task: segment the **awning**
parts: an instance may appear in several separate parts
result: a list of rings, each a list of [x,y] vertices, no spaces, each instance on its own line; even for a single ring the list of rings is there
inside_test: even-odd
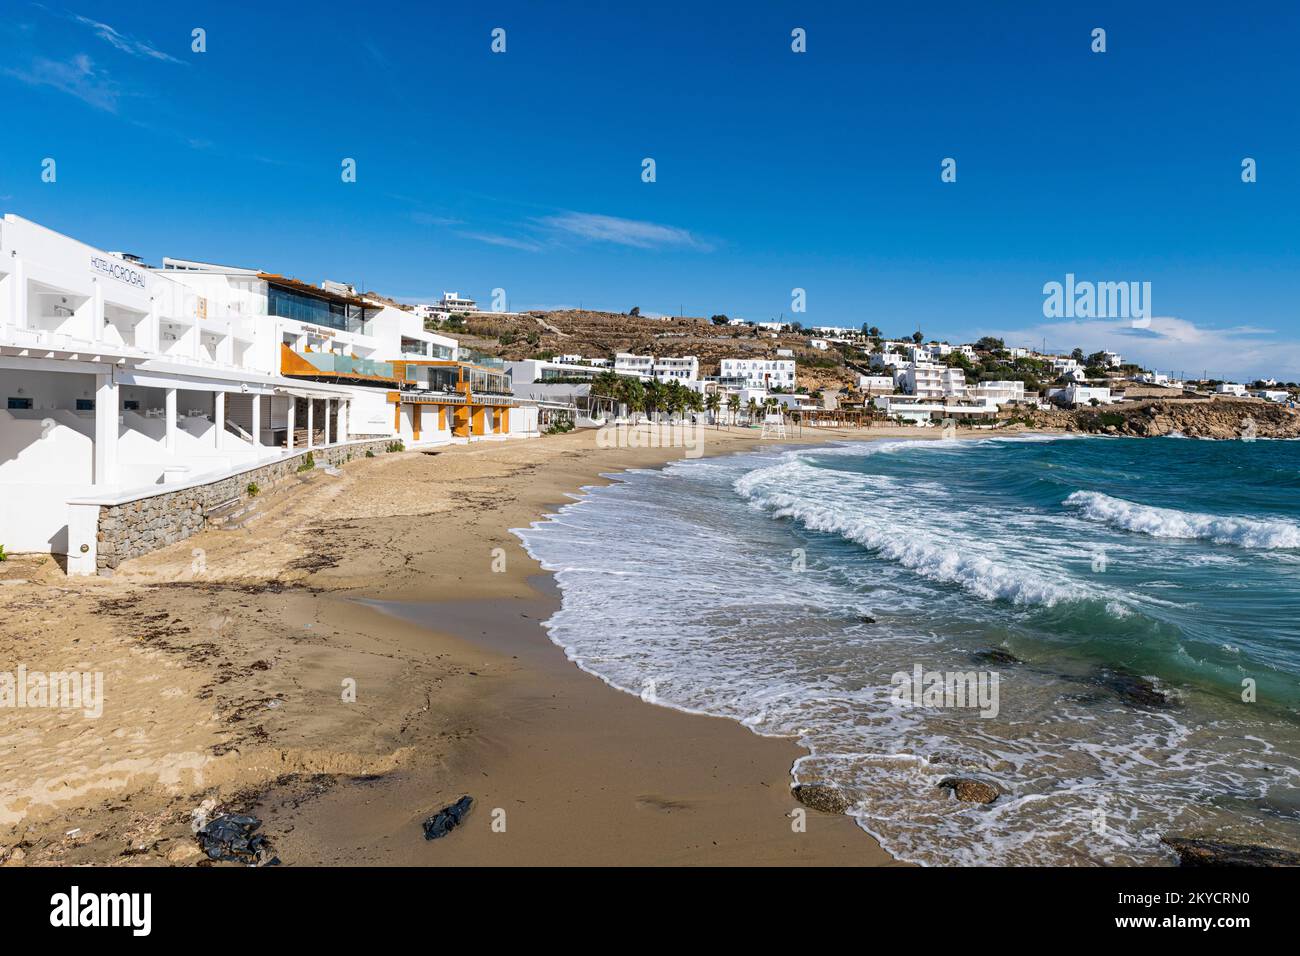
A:
[[[279,386],[274,388],[274,393],[308,399],[317,400],[332,400],[336,399],[346,401],[350,397],[336,392],[327,392],[298,387],[291,387]]]
[[[142,371],[118,367],[113,370],[114,378],[117,384],[156,388],[230,393],[235,392],[258,395],[271,395],[274,391],[272,386],[255,383],[223,379],[193,377],[185,375]]]

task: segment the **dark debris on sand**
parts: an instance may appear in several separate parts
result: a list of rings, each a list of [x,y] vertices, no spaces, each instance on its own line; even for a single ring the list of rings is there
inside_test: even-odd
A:
[[[423,822],[423,827],[426,840],[434,840],[444,836],[461,824],[469,812],[473,802],[472,798],[467,795],[459,799],[455,804],[445,807]]]

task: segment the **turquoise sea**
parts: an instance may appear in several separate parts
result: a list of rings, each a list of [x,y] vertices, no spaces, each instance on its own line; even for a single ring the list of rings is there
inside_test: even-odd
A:
[[[732,717],[759,733],[796,737],[812,751],[794,767],[792,782],[826,781],[847,790],[858,822],[896,856],[925,864],[1161,864],[1174,862],[1162,834],[1300,847],[1300,442],[1028,437],[953,441],[881,441],[703,459],[622,475],[520,533],[530,551],[558,576],[564,605],[547,624],[552,637],[580,666],[616,686],[665,706]],[[908,706],[898,702],[896,674],[996,675],[997,713],[940,701]],[[1003,791],[990,805],[961,803],[936,784],[950,776],[974,777]]]

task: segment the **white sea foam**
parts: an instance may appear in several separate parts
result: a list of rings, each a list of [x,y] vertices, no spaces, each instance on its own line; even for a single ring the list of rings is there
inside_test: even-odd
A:
[[[1267,550],[1300,548],[1300,525],[1281,519],[1264,520],[1199,513],[1139,504],[1092,491],[1076,491],[1065,499],[1064,504],[1077,510],[1083,517],[1115,528],[1162,538],[1197,539],[1212,541],[1217,544]]]
[[[737,479],[732,487],[754,506],[778,518],[791,518],[808,530],[840,536],[931,581],[956,585],[982,599],[1051,607],[1061,602],[1103,597],[1102,593],[1079,584],[1041,564],[1036,565],[998,550],[996,542],[981,534],[964,534],[958,526],[959,517],[927,504],[919,509],[907,502],[923,495],[930,501],[945,488],[934,482],[920,481],[904,486],[892,481],[886,486],[870,475],[852,476],[872,494],[860,494],[852,487],[845,491],[846,474],[814,468],[803,459],[807,452],[793,452],[782,463],[750,472]],[[858,455],[896,452],[906,448],[935,447],[936,441],[882,442],[877,448],[858,448]]]
[[[1117,617],[1160,600],[1118,591],[1122,577],[1092,574],[1074,542],[1089,527],[1084,518],[1028,509],[970,507],[956,478],[948,490],[926,480],[949,463],[932,455],[966,456],[968,443],[893,443],[699,461],[629,475],[519,532],[528,551],[558,576],[564,606],[546,624],[551,637],[578,667],[657,705],[733,718],[757,733],[797,738],[810,752],[794,764],[795,781],[830,780],[846,789],[857,822],[899,857],[927,864],[1155,863],[1169,859],[1154,837],[1185,822],[1182,816],[1205,792],[1245,793],[1264,778],[1282,788],[1300,784],[1289,758],[1224,746],[1222,727],[1200,736],[1184,711],[1154,713],[1097,702],[1093,687],[1078,695],[1046,661],[1005,669],[1004,713],[992,721],[953,712],[898,709],[889,700],[890,675],[920,662],[939,670],[969,668],[972,641],[986,642],[985,629],[1016,631],[1020,618],[1071,618],[1072,609],[1039,616],[1001,602],[1049,604],[1076,596],[1090,597]],[[941,793],[935,784],[958,769],[996,781],[1007,794],[990,807],[964,804]],[[929,449],[916,456],[929,470],[892,458],[875,461],[904,470],[899,478],[863,473],[838,456],[892,455],[910,446]],[[791,548],[806,548],[807,570],[791,571]],[[1116,567],[1125,566],[1125,544],[1106,547]],[[1105,813],[1105,833],[1096,834],[1097,812]],[[1160,572],[1175,582],[1183,564]]]

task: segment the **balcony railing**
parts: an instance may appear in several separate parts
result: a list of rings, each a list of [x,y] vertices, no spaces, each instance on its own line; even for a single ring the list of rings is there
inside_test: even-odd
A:
[[[397,381],[393,363],[353,357],[336,353],[307,352],[297,354],[321,372],[346,377],[352,376],[374,378]],[[404,380],[414,380],[413,370],[408,369]]]

